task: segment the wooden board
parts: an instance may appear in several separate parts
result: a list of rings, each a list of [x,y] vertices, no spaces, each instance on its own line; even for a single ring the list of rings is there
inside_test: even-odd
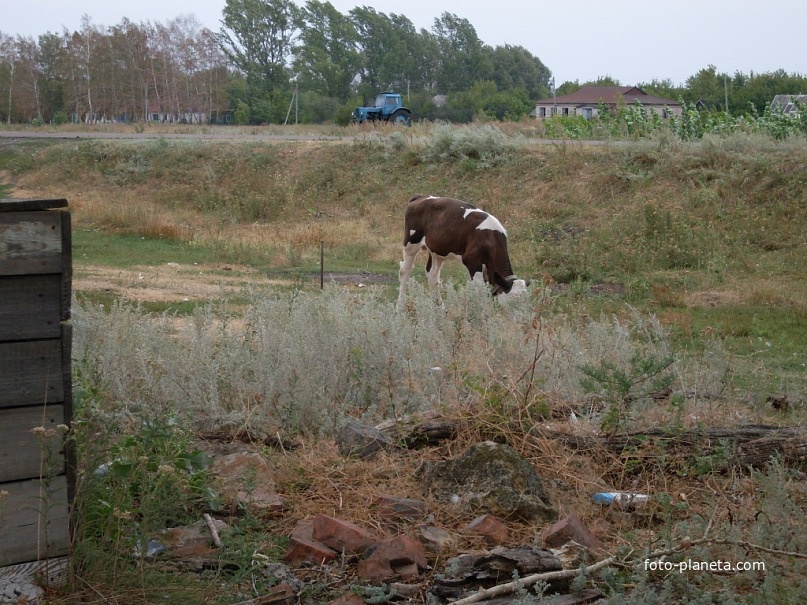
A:
[[[30,405],[54,404],[64,402],[64,390],[63,343],[60,339],[23,342],[0,343],[0,408]]]
[[[64,424],[64,406],[59,405],[51,406],[36,406],[0,409],[0,483],[30,478],[39,476],[43,464],[49,464],[52,474],[63,474],[65,466],[62,448],[64,435],[57,429],[58,425]],[[36,427],[43,427],[47,432],[38,436],[32,431]]]
[[[0,510],[0,567],[15,564],[39,560],[68,554],[69,542],[68,521],[67,486],[66,478],[62,475],[43,482],[38,479],[0,484],[0,488],[8,493]]]
[[[44,275],[18,276],[0,276],[0,341],[58,338],[61,334],[61,327],[60,323],[69,310],[63,309],[61,276],[57,274],[48,274]]]
[[[62,212],[1,212],[0,217],[0,275],[21,275],[63,272],[64,261],[62,257],[63,245],[63,217],[69,217],[69,214]]]
[[[0,212],[38,211],[51,209],[66,208],[69,202],[64,198],[50,199],[28,198],[21,198],[17,199],[11,198],[4,198],[0,200]]]

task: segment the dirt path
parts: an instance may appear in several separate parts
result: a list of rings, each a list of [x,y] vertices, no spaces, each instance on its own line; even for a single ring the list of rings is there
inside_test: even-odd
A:
[[[269,277],[250,267],[234,265],[184,265],[176,263],[167,263],[159,266],[144,266],[129,268],[119,268],[97,265],[81,265],[74,268],[73,287],[77,293],[107,293],[118,297],[140,302],[173,302],[222,300],[238,296],[250,288],[262,288],[273,285],[290,286],[296,281],[291,278],[275,278]],[[324,284],[337,283],[361,289],[371,284],[393,283],[393,276],[369,273],[343,273],[325,272]],[[307,274],[303,276],[305,284],[316,286],[320,283],[320,274]]]

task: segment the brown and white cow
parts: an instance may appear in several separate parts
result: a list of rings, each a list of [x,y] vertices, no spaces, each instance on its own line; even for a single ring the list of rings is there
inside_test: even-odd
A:
[[[492,285],[493,294],[507,297],[517,295],[527,290],[526,282],[514,276],[508,252],[507,233],[501,222],[492,215],[466,202],[446,197],[416,196],[410,200],[405,215],[403,255],[399,273],[400,285],[398,304],[402,306],[406,295],[406,287],[418,252],[423,249],[429,253],[426,270],[430,287],[434,290],[440,285],[440,270],[446,258],[460,260],[468,270],[470,279],[482,280]]]

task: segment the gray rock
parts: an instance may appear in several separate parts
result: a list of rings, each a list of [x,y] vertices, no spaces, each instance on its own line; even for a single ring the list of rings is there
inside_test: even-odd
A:
[[[371,458],[381,450],[391,451],[397,448],[396,444],[391,441],[383,432],[373,427],[362,424],[354,420],[349,420],[339,433],[337,443],[340,452],[344,457]]]
[[[515,518],[527,521],[540,520],[554,520],[558,514],[548,503],[541,480],[530,463],[524,459],[510,446],[488,441],[471,446],[461,457],[432,464],[420,471],[420,478],[427,493],[440,500],[467,507],[475,511],[492,512],[502,518]]]

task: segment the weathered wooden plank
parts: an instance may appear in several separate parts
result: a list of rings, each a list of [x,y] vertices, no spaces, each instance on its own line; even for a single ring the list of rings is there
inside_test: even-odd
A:
[[[72,341],[73,327],[69,324],[62,324],[62,373],[63,395],[62,401],[63,409],[63,423],[69,427],[73,419],[72,374]],[[75,439],[68,439],[65,444],[63,451],[65,462],[65,472],[67,479],[67,493],[69,502],[73,502],[75,495],[77,465],[76,458]]]
[[[61,255],[61,282],[62,294],[61,304],[62,320],[65,321],[69,320],[71,316],[73,267],[72,264],[72,220],[70,212],[59,212],[62,216],[61,225],[62,254]]]
[[[61,276],[53,273],[43,275],[17,276],[0,276],[0,341],[58,338],[61,333],[61,320],[66,311],[62,309],[63,301]]]
[[[0,476],[0,483],[38,477],[46,465],[51,474],[63,474],[65,466],[62,450],[64,435],[57,427],[64,424],[64,406],[61,405],[0,409]]]
[[[65,198],[51,199],[25,198],[16,199],[10,198],[2,198],[0,201],[0,213],[5,212],[38,211],[61,208],[67,208],[68,202]]]
[[[21,275],[45,273],[61,273],[63,268],[62,249],[62,221],[66,213],[60,212],[2,212],[0,216],[0,275]]]
[[[58,476],[45,481],[37,479],[0,484],[0,489],[6,492],[0,512],[0,566],[29,562],[68,554],[69,543],[68,524],[68,506],[65,476]]]
[[[0,343],[0,408],[42,404],[46,402],[50,404],[62,403],[64,399],[63,346],[61,339],[24,342]]]
[[[68,579],[69,567],[69,558],[63,556],[36,562],[24,563],[0,568],[0,603],[37,603],[44,592],[43,585],[49,588],[57,588],[65,585]]]

